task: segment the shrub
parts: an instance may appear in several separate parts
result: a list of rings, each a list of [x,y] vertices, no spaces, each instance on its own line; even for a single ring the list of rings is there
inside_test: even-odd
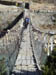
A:
[[[55,47],[51,55],[47,57],[47,60],[45,65],[44,66],[43,68],[42,66],[43,74],[44,75],[55,75],[56,73],[56,49]]]
[[[6,75],[6,70],[5,59],[4,58],[0,60],[0,75]]]

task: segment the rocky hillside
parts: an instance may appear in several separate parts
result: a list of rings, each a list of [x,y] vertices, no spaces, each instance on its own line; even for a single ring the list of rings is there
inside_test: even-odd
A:
[[[45,3],[52,3],[56,4],[56,0],[32,0],[31,1],[33,1],[34,2]],[[2,0],[0,1],[4,1],[15,2],[22,2],[22,1],[26,2],[30,1],[31,0],[3,0]]]
[[[27,2],[31,0],[0,0],[3,1],[14,2],[24,2],[22,1]]]
[[[35,2],[39,2],[44,3],[44,2],[49,3],[56,3],[56,0],[32,0]]]
[[[0,31],[7,27],[9,27],[7,26],[11,24],[11,22],[13,22],[16,18],[22,11],[22,9],[15,7],[17,6],[13,6],[9,7],[11,6],[0,5]]]

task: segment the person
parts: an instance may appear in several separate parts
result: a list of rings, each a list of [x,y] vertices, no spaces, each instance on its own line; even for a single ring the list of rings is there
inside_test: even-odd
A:
[[[28,25],[30,20],[27,16],[24,20],[24,24],[23,24],[26,29]]]

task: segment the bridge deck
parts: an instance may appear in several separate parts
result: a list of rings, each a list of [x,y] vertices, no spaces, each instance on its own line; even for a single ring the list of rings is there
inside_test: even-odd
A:
[[[18,55],[15,65],[13,69],[13,73],[15,73],[12,75],[16,74],[17,75],[39,75],[39,73],[36,69],[33,56],[32,49],[30,43],[30,38],[29,29],[29,25],[28,28],[23,31],[23,36],[21,44],[19,53],[18,54]]]

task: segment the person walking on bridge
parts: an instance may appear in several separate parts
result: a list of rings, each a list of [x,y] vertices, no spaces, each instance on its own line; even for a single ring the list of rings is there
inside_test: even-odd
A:
[[[26,29],[28,25],[29,24],[30,20],[27,16],[24,20],[24,23],[23,24]]]

